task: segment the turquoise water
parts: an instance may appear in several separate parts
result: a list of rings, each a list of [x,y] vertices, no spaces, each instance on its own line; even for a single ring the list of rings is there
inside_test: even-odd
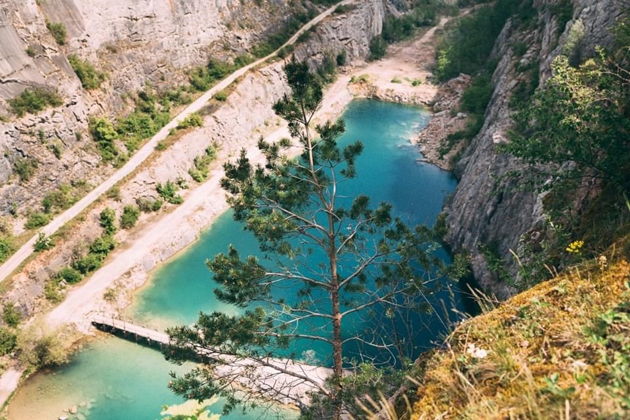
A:
[[[76,405],[84,417],[92,420],[141,419],[160,419],[162,406],[183,403],[167,389],[169,371],[185,371],[186,367],[178,367],[166,362],[158,352],[114,338],[89,344],[71,363],[53,374],[37,375],[21,388],[10,408],[10,419],[56,418],[63,410]],[[418,108],[372,101],[354,101],[344,115],[346,131],[341,143],[361,140],[366,148],[357,163],[359,177],[343,187],[349,199],[358,193],[370,196],[374,203],[385,201],[392,203],[397,214],[410,223],[433,224],[447,195],[455,188],[456,182],[451,175],[434,166],[421,162],[417,148],[409,143],[409,138],[428,122],[429,114]],[[205,260],[235,244],[242,255],[258,253],[256,242],[227,212],[219,218],[192,247],[155,273],[152,283],[140,293],[128,314],[143,324],[162,328],[170,325],[194,322],[200,311],[219,311],[236,312],[234,308],[217,301],[212,291],[214,286],[211,274],[205,266]],[[423,347],[430,347],[430,341],[445,329],[437,316],[417,316],[413,334]],[[448,292],[443,292],[431,299],[448,301],[447,306],[462,308],[458,297],[452,302]],[[223,418],[260,418],[260,412],[246,416],[237,413]],[[209,407],[208,412],[220,412],[221,404],[220,400]],[[299,348],[319,353],[322,349]]]

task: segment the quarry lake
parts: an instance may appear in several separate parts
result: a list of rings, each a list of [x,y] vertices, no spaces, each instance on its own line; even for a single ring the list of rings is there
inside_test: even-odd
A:
[[[55,419],[63,415],[73,419],[105,420],[120,419],[151,420],[165,418],[195,408],[168,390],[169,371],[184,372],[189,366],[176,366],[165,361],[160,352],[112,337],[92,342],[74,356],[69,364],[52,372],[38,374],[30,378],[18,391],[10,405],[9,419]],[[424,162],[416,147],[409,142],[410,138],[427,124],[431,114],[420,108],[367,100],[352,102],[345,113],[346,132],[341,140],[341,144],[361,140],[365,145],[364,151],[357,162],[358,177],[343,186],[343,194],[349,197],[359,194],[368,195],[373,204],[383,201],[391,202],[395,214],[411,224],[434,225],[446,197],[455,189],[456,181],[451,174]],[[128,310],[127,316],[144,325],[158,328],[194,322],[200,311],[218,311],[233,312],[237,309],[215,300],[212,277],[205,264],[206,259],[226,250],[229,244],[235,245],[243,255],[260,253],[252,234],[244,231],[242,224],[233,221],[229,211],[219,218],[189,249],[155,272],[152,283],[138,293],[135,303]],[[418,344],[418,351],[426,348],[445,331],[444,318],[457,319],[459,311],[464,311],[464,304],[457,285],[443,282],[444,290],[430,297],[431,302],[443,315],[419,315],[414,331],[414,339]],[[208,406],[205,419],[221,413],[222,402],[218,400]],[[265,413],[253,412],[245,416],[239,411],[220,418],[262,418]],[[311,348],[291,348],[299,356],[305,352],[320,352]],[[174,409],[167,414],[164,406],[170,406]],[[448,317],[441,308],[448,308]],[[72,414],[64,411],[72,408]]]

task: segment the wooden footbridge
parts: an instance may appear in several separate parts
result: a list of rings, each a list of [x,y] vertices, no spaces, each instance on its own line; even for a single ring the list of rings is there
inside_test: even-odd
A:
[[[309,406],[311,398],[309,394],[325,390],[325,381],[332,373],[333,369],[310,365],[289,359],[265,357],[255,358],[250,357],[246,358],[220,352],[214,349],[198,347],[191,347],[192,353],[199,362],[213,360],[213,373],[216,377],[228,382],[237,390],[247,389],[249,393],[253,392],[257,397],[285,404],[301,406]],[[118,319],[101,315],[92,315],[91,324],[98,329],[128,340],[162,349],[166,348],[172,344],[168,334]]]

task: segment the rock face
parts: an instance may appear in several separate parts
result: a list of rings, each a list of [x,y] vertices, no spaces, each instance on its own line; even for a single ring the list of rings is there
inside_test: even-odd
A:
[[[470,252],[472,267],[476,278],[484,290],[504,299],[518,291],[518,266],[510,251],[518,252],[524,238],[539,235],[543,227],[544,214],[541,196],[531,192],[518,191],[518,180],[501,178],[511,171],[519,169],[520,165],[517,160],[498,151],[496,145],[508,141],[508,133],[511,123],[509,104],[511,93],[518,84],[522,83],[515,69],[516,63],[540,62],[539,70],[542,81],[550,76],[551,61],[562,52],[573,25],[583,25],[584,35],[576,49],[583,58],[593,53],[595,45],[609,46],[612,41],[611,29],[624,10],[621,0],[574,0],[572,19],[562,28],[558,27],[558,18],[551,11],[551,6],[558,2],[550,0],[536,0],[534,5],[538,11],[538,21],[534,32],[530,29],[525,33],[519,32],[508,22],[497,40],[493,54],[499,63],[493,76],[494,92],[486,113],[484,126],[474,139],[457,166],[456,171],[461,180],[453,197],[447,207],[448,241],[456,251]],[[516,278],[516,286],[502,281],[490,265],[480,247],[490,246],[497,255],[501,257],[506,271]],[[516,41],[526,42],[530,48],[521,59],[515,57],[511,47]]]
[[[172,87],[186,80],[187,69],[207,63],[209,56],[223,58],[236,55],[263,38],[264,34],[278,28],[284,18],[291,15],[293,7],[283,0],[270,0],[254,5],[236,0],[191,0],[139,1],[119,0],[103,2],[96,0],[8,0],[0,2],[0,125],[0,215],[17,209],[22,213],[37,207],[45,193],[60,185],[79,180],[96,185],[114,169],[100,164],[100,158],[87,132],[89,117],[102,114],[115,115],[126,110],[125,96],[149,85],[157,87]],[[10,115],[8,101],[29,87],[53,88],[58,91],[64,102],[63,106],[18,119]],[[108,75],[100,89],[93,91],[84,90],[67,60],[69,54],[76,54]],[[30,180],[20,182],[13,170],[21,161],[38,165]],[[66,43],[58,45],[47,27],[47,22],[63,24],[67,32]]]

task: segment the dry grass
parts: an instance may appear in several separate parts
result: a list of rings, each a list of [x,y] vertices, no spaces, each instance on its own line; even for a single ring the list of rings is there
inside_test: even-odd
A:
[[[453,333],[444,349],[435,353],[422,379],[414,409],[413,419],[457,418],[472,419],[503,419],[530,418],[535,419],[630,418],[630,266],[626,255],[616,259],[609,255],[605,263],[601,260],[539,285],[511,299],[497,308],[464,323]]]

